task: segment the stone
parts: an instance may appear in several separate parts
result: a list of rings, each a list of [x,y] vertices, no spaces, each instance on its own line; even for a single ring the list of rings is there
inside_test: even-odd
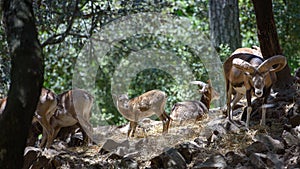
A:
[[[207,145],[211,145],[210,144],[215,142],[219,140],[221,140],[221,138],[219,134],[219,131],[218,133],[215,129],[215,132],[214,130],[208,138],[207,136]]]
[[[109,152],[113,152],[117,151],[122,152],[127,152],[129,148],[129,142],[128,140],[122,141],[124,142],[119,143],[111,139],[108,139],[103,145],[99,152],[101,154],[107,154]],[[123,153],[122,155],[124,155]]]
[[[300,140],[289,132],[285,131],[283,131],[282,136],[282,137],[284,140],[287,146],[289,147],[293,146],[298,145],[300,144]]]
[[[275,139],[268,135],[262,134],[257,134],[256,136],[255,134],[255,139],[260,142],[264,143],[268,149],[268,151],[269,151],[280,154],[284,153],[285,150],[284,145],[283,143],[278,140]]]
[[[255,166],[255,168],[267,168],[267,167],[266,163],[265,163],[267,159],[267,155],[262,153],[252,153],[249,158],[251,162],[251,164]]]
[[[226,162],[229,166],[234,168],[238,165],[242,163],[246,163],[247,160],[246,157],[240,155],[235,153],[236,152],[230,151],[226,153],[225,156]]]
[[[184,158],[187,164],[191,163],[191,161],[195,154],[199,152],[199,146],[194,142],[186,142],[188,143],[183,143],[176,146],[175,147],[178,151]]]
[[[145,145],[149,144],[148,143],[148,139],[146,138],[142,138],[144,139],[139,139],[138,141],[134,143],[134,146],[136,150],[140,150],[145,147]]]
[[[194,129],[186,127],[180,127],[176,132],[177,135],[180,135],[184,137],[191,137],[196,135],[197,134]]]
[[[226,160],[225,160],[224,156],[220,154],[215,154],[217,155],[211,155],[209,159],[202,163],[195,163],[193,167],[193,168],[198,169],[206,169],[211,168],[209,169],[220,168],[226,168],[227,166]]]
[[[233,132],[235,133],[240,131],[242,127],[243,126],[246,124],[241,125],[243,124],[237,124],[240,123],[242,122],[235,122],[236,124],[235,124],[227,119],[226,120],[224,123],[224,128],[225,128],[227,132]]]
[[[123,156],[127,154],[128,154],[128,147],[117,147],[116,154],[121,155],[119,156]]]
[[[131,158],[126,158],[126,157],[122,159],[120,164],[119,166],[120,168],[133,169],[138,169],[139,167],[137,161],[135,161],[135,160]]]
[[[279,155],[275,154],[271,152],[268,152],[267,155],[267,160],[266,165],[267,163],[268,168],[280,169],[284,168],[284,166],[283,159],[280,159]]]
[[[194,144],[195,142],[199,147],[204,148],[206,145],[206,143],[202,138],[198,137],[194,140]]]
[[[118,154],[114,153],[111,154],[111,156],[110,154],[108,158],[114,160],[118,160],[124,158]]]
[[[291,133],[296,137],[299,139],[300,139],[300,125],[298,126],[297,126],[292,129],[291,128]]]
[[[183,169],[187,168],[187,166],[186,162],[184,158],[176,149],[172,148],[170,148],[158,156],[157,156],[150,160],[151,164],[151,168],[170,168]]]
[[[284,168],[284,165],[282,160],[280,160],[278,155],[273,153],[274,152],[268,152],[267,154],[259,153],[255,153],[251,154],[249,158],[251,162],[251,164],[255,166],[255,168],[270,168],[279,169]]]
[[[300,114],[296,114],[298,115],[295,115],[291,117],[290,116],[290,120],[289,118],[291,124],[293,128],[300,125]]]
[[[222,124],[223,124],[223,120],[216,120],[221,122],[222,123],[218,124],[214,122],[209,122],[207,126],[206,126],[204,130],[201,134],[200,136],[201,136],[205,137],[207,141],[207,145],[209,145],[213,143],[221,140],[223,136],[223,135],[227,134],[227,131]]]
[[[248,164],[249,162],[246,164],[242,164],[240,163],[236,166],[231,169],[256,169],[250,164]]]
[[[300,168],[300,157],[298,156],[292,156],[294,157],[289,157],[291,158],[287,159],[286,164],[287,168]]]
[[[257,141],[248,146],[245,150],[246,155],[249,156],[253,153],[266,153],[268,150],[265,144],[261,142]]]
[[[225,120],[221,118],[219,119],[217,119],[212,121],[208,123],[207,122],[206,128],[210,130],[212,132],[216,131],[221,135],[227,134],[227,131],[223,125],[224,124],[226,124]]]
[[[126,153],[128,154],[124,155],[124,158],[137,158],[141,156],[141,152],[139,151],[133,151],[135,152]]]
[[[70,137],[70,141],[68,142],[68,146],[71,147],[75,147],[83,145],[83,138],[81,133],[76,133]]]

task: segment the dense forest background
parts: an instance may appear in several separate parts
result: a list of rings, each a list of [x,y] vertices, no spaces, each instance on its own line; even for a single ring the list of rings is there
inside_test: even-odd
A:
[[[72,79],[75,65],[78,55],[86,43],[88,43],[93,34],[99,33],[104,26],[121,17],[141,12],[153,12],[168,13],[187,18],[191,21],[196,29],[208,37],[211,37],[210,12],[210,1],[206,0],[182,0],[152,1],[144,0],[122,1],[115,0],[105,1],[86,0],[66,1],[35,0],[33,5],[37,23],[37,28],[44,55],[45,72],[44,77],[44,86],[53,90],[57,93],[59,93],[72,88]],[[140,47],[137,49],[144,49],[148,47],[162,48],[167,49],[175,53],[184,60],[192,71],[193,75],[197,80],[206,81],[209,77],[203,61],[184,45],[179,43],[171,43],[164,39],[158,38],[154,36],[144,36],[137,38],[130,38],[120,42],[114,46],[106,60],[100,63],[99,69],[97,75],[96,88],[94,92],[97,96],[96,103],[99,107],[101,113],[94,113],[91,122],[98,125],[100,121],[104,120],[110,124],[120,124],[126,121],[120,116],[113,103],[111,95],[111,85],[110,81],[116,68],[116,62],[120,62],[120,58],[129,57],[131,46]],[[299,67],[300,53],[300,9],[300,1],[296,0],[273,0],[274,15],[281,46],[290,66],[292,74]],[[180,93],[181,90],[174,79],[167,72],[157,69],[147,69],[137,74],[132,81],[128,92],[130,97],[134,97],[144,92],[155,88],[163,90],[168,94],[167,111],[170,112],[170,109],[175,102],[179,101],[188,96],[195,95],[195,91],[191,90],[187,93]],[[254,45],[259,46],[259,42],[257,38],[255,15],[252,2],[249,0],[239,0],[229,5],[235,6],[238,11],[239,28],[238,33],[233,35],[232,39],[241,39],[240,47],[250,47]],[[0,72],[1,76],[0,97],[6,96],[10,81],[9,73],[10,67],[10,58],[5,37],[4,27],[0,27],[0,34],[1,38],[0,47]],[[234,50],[232,44],[222,43],[215,46],[222,62]]]

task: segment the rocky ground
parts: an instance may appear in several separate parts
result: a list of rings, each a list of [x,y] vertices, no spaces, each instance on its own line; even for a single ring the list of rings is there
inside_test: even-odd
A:
[[[75,135],[68,143],[58,141],[49,149],[41,149],[33,147],[27,147],[25,151],[25,163],[24,168],[92,168],[179,168],[251,168],[300,168],[300,98],[297,93],[292,96],[283,95],[279,96],[274,96],[270,98],[271,108],[268,108],[267,119],[267,126],[263,127],[259,126],[259,111],[253,112],[249,130],[243,127],[239,127],[226,119],[221,110],[217,109],[211,110],[208,115],[198,122],[190,121],[180,124],[173,121],[168,134],[161,134],[162,128],[161,122],[146,119],[141,122],[135,137],[127,139],[126,134],[127,126],[107,126],[99,127],[94,130],[94,140],[98,143],[90,146],[78,146],[81,141],[80,135]],[[243,126],[244,122],[239,122],[243,110],[240,108],[235,111],[235,118],[237,123]],[[259,100],[254,103],[259,105]]]

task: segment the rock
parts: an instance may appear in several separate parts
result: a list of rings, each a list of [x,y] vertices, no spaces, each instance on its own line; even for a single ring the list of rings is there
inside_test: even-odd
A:
[[[216,121],[212,121],[208,123],[203,132],[201,132],[200,136],[205,137],[207,141],[207,144],[210,145],[210,144],[222,139],[223,135],[227,134],[227,131],[223,125],[224,123],[224,119],[217,119]]]
[[[206,144],[206,143],[202,138],[198,137],[194,140],[194,144],[195,142],[199,147],[204,148]]]
[[[68,143],[68,146],[71,147],[75,147],[83,145],[83,138],[82,133],[76,133],[73,135],[71,135],[70,140]]]
[[[283,159],[280,159],[279,155],[269,152],[268,154],[267,152],[267,158],[268,158],[267,162],[267,166],[270,168],[280,169],[284,168],[284,166]]]
[[[114,153],[113,153],[107,158],[114,160],[118,160],[124,158],[118,154]]]
[[[278,140],[272,138],[271,136],[263,134],[259,134],[255,135],[255,137],[256,140],[261,142],[265,144],[268,149],[268,151],[273,152],[279,154],[285,153],[283,152],[285,151],[284,144]]]
[[[185,127],[179,127],[177,131],[176,132],[177,135],[180,135],[184,137],[191,137],[196,135],[197,134],[194,129],[190,128],[183,126]]]
[[[300,114],[296,114],[298,115],[295,115],[291,117],[290,116],[290,120],[289,118],[291,124],[293,128],[300,125]]]
[[[285,131],[283,131],[282,136],[282,137],[289,148],[290,147],[295,145],[299,145],[300,144],[300,140],[289,132]]]
[[[120,154],[118,155],[123,156],[128,153],[128,147],[124,147],[126,146],[122,147],[117,147],[116,154]]]
[[[299,139],[300,139],[300,125],[296,127],[292,129],[291,128],[291,133],[296,137]]]
[[[162,156],[157,156],[155,157],[150,160],[151,162],[151,168],[155,169],[162,168],[163,168],[164,164],[163,166],[163,161]]]
[[[220,135],[227,134],[227,132],[224,126],[223,125],[224,123],[225,125],[227,120],[222,118],[220,118],[209,122],[208,124],[207,122],[206,129],[206,130],[215,131],[217,131]]]
[[[210,136],[207,137],[207,145],[209,145],[214,142],[222,139],[221,138],[221,137],[218,131],[216,130],[212,132]]]
[[[150,160],[151,162],[151,168],[170,168],[179,169],[183,169],[187,168],[187,165],[184,158],[176,149],[172,148],[171,148],[164,152],[160,155]]]
[[[300,168],[300,157],[298,156],[294,156],[288,159],[287,160],[286,164],[287,168]]]
[[[251,154],[249,158],[251,162],[251,164],[255,166],[257,168],[272,168],[279,169],[284,168],[284,165],[281,159],[280,161],[278,155],[271,152],[270,152],[266,154],[260,153],[255,153]]]
[[[130,141],[126,140],[120,143],[113,141],[115,140],[108,139],[103,145],[100,151],[98,152],[101,154],[105,154],[109,152],[114,152],[118,151],[118,153],[123,153],[118,155],[124,156],[122,155],[124,155],[128,152],[129,146],[129,142]]]
[[[133,169],[137,169],[139,168],[138,164],[135,160],[131,158],[126,158],[126,157],[122,159],[120,164],[119,166],[120,168]]]
[[[267,167],[266,163],[265,163],[267,159],[267,155],[262,153],[252,153],[249,158],[251,162],[251,164],[255,166],[255,168],[267,168]]]
[[[230,167],[235,168],[236,168],[237,165],[242,163],[246,163],[247,159],[244,157],[240,155],[235,153],[236,152],[230,151],[228,152],[227,152],[225,156],[226,162]]]
[[[227,119],[226,120],[224,124],[224,128],[225,128],[227,132],[236,132],[240,131],[242,127],[243,126],[245,126],[244,124],[235,124],[230,121]],[[240,123],[242,122],[237,122]],[[240,125],[241,125],[242,125],[241,127]]]
[[[87,167],[89,169],[104,169],[113,168],[113,166],[112,166],[108,164],[109,165],[100,163],[94,163],[96,164],[92,164]]]
[[[296,145],[297,146],[294,146],[287,148],[285,155],[284,153],[285,166],[288,168],[300,168],[300,146]]]
[[[140,150],[145,147],[145,145],[149,144],[148,143],[148,139],[146,138],[142,138],[144,139],[141,139],[134,143],[134,146],[136,150]]]
[[[188,142],[186,143],[180,144],[174,147],[178,150],[178,151],[184,158],[186,162],[187,163],[189,164],[196,153],[197,153],[201,150],[199,149],[200,147],[194,142]]]
[[[258,141],[256,142],[255,142],[248,146],[245,150],[246,155],[249,156],[254,153],[265,153],[269,150],[268,149],[264,143]]]
[[[284,130],[290,132],[292,128],[292,125],[286,124],[284,124],[283,129]]]
[[[198,169],[206,169],[210,168],[208,169],[221,168],[226,168],[227,166],[226,160],[225,160],[224,156],[220,154],[215,154],[217,155],[213,155],[207,160],[203,163],[195,163],[193,167],[193,168]]]
[[[248,163],[244,165],[240,163],[238,165],[233,168],[236,169],[256,169],[249,163],[248,165]]]
[[[140,156],[141,154],[141,152],[139,151],[134,151],[136,152],[131,152],[125,155],[124,158],[135,158]]]

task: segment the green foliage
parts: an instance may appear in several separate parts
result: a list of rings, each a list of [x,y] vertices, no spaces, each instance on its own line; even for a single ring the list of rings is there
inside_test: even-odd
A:
[[[224,62],[228,56],[230,56],[232,52],[230,49],[229,45],[226,44],[226,45],[221,44],[219,48],[219,55],[222,62]]]
[[[259,43],[258,38],[256,32],[256,21],[254,8],[251,0],[239,0],[239,5],[240,19],[239,17],[240,23],[240,27],[242,39],[242,46],[245,47],[250,47],[254,45],[259,47]]]
[[[119,124],[125,121],[124,120],[114,106],[112,99],[112,92],[118,92],[113,90],[111,85],[117,85],[113,83],[123,84],[121,78],[124,78],[124,72],[131,77],[129,86],[126,93],[132,98],[142,94],[153,89],[159,89],[166,92],[168,96],[168,99],[165,111],[170,112],[172,105],[176,102],[181,101],[185,98],[189,98],[193,97],[200,98],[196,90],[185,90],[190,86],[180,85],[180,83],[186,84],[190,83],[186,81],[180,81],[185,77],[181,77],[182,79],[176,79],[168,72],[155,68],[142,68],[137,74],[129,68],[133,67],[140,66],[147,57],[135,52],[150,49],[154,51],[158,50],[157,54],[153,60],[163,60],[167,58],[169,53],[164,53],[163,51],[171,51],[175,60],[183,60],[186,62],[180,62],[173,68],[175,72],[186,72],[183,76],[188,74],[190,69],[195,79],[192,80],[200,80],[205,81],[208,79],[208,75],[199,57],[195,56],[192,50],[183,45],[179,42],[173,42],[169,41],[169,37],[144,35],[139,37],[132,37],[115,44],[106,57],[102,59],[96,79],[97,79],[96,85],[97,89],[96,94],[97,98],[96,100],[97,104],[101,109],[101,113],[95,113],[92,121],[96,123],[100,119],[104,120],[110,124]],[[132,60],[132,55],[137,55],[136,58],[143,58],[142,60],[136,59]],[[123,64],[121,71],[119,73],[117,67]],[[113,78],[117,78],[113,82],[111,79],[108,84],[108,80]],[[162,55],[159,54],[162,50]],[[190,91],[188,92],[181,92],[183,91]],[[129,61],[135,61],[133,63]],[[123,89],[126,86],[122,86]],[[156,52],[153,53],[155,56]]]
[[[296,0],[277,0],[273,2],[273,11],[280,43],[281,47],[283,50],[284,54],[287,58],[292,74],[300,65],[299,61],[300,59],[300,50],[299,46],[300,42],[300,33],[299,35],[300,27],[300,12],[299,8],[300,4],[300,1]],[[243,47],[250,47],[254,45],[259,46],[259,42],[257,38],[256,29],[256,24],[254,8],[251,0],[239,0],[240,18],[242,40]]]
[[[44,53],[47,57],[46,56],[44,60],[45,64],[44,82],[44,86],[53,90],[57,93],[60,93],[66,90],[67,90],[71,89],[72,85],[71,81],[72,79],[74,65],[76,61],[77,53],[76,48],[72,47],[72,44],[68,43],[67,39],[65,42],[55,45],[48,46],[44,48]]]
[[[300,4],[300,1],[296,0],[288,0],[284,1],[282,0],[278,0],[273,3],[275,21],[276,21],[277,30],[281,46],[283,50],[284,55],[287,57],[289,66],[290,66],[292,72],[296,72],[295,71],[299,66],[300,68],[300,50],[299,46],[300,42],[300,12],[299,8]]]

